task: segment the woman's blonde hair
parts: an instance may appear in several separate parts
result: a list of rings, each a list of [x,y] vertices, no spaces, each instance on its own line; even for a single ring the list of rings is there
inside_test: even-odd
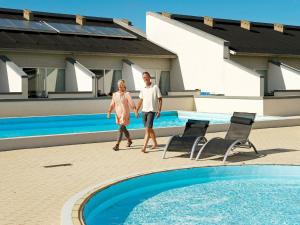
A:
[[[118,81],[117,85],[118,83],[118,87],[123,86],[126,90],[126,87],[125,80],[121,79],[119,80]]]

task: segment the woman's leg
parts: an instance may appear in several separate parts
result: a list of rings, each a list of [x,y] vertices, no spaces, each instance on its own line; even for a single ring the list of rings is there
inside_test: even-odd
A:
[[[119,145],[122,139],[123,135],[123,131],[121,127],[120,125],[119,132],[116,145],[113,147],[113,150],[117,151],[118,149],[119,151]]]
[[[117,141],[118,146],[122,140],[123,136],[123,131],[124,133],[123,129],[123,125],[120,125],[119,129],[119,133]]]
[[[123,131],[125,135],[125,137],[129,140],[131,140],[130,137],[129,131],[127,129],[125,125],[121,125],[123,126],[122,129],[123,127]]]
[[[127,147],[130,147],[132,143],[132,142],[129,131],[127,130],[126,126],[123,126],[123,131],[125,135],[125,136],[127,139]]]

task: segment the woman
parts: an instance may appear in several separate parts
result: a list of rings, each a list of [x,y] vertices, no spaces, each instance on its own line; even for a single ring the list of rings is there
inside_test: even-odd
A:
[[[111,112],[115,107],[116,115],[116,122],[119,126],[119,136],[116,144],[113,148],[113,150],[117,151],[119,150],[119,146],[122,139],[124,132],[126,139],[127,137],[127,147],[131,147],[132,141],[130,135],[126,127],[128,124],[129,126],[130,118],[130,107],[134,110],[135,116],[138,117],[138,113],[136,109],[135,105],[131,97],[129,92],[126,92],[126,88],[125,81],[123,80],[119,80],[118,83],[118,91],[113,94],[111,103],[108,110],[107,114],[107,118],[110,119],[111,113]]]

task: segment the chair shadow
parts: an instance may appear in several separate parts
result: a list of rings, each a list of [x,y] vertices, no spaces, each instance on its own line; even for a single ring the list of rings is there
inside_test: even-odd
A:
[[[228,156],[226,162],[233,162],[231,163],[238,162],[247,161],[259,158],[266,157],[267,155],[276,154],[287,152],[299,151],[300,150],[290,149],[279,148],[275,148],[273,149],[268,149],[258,150],[259,155],[258,153],[257,155],[254,151],[241,152],[237,151],[238,149],[237,150],[233,152],[233,154]],[[220,156],[221,155],[215,155],[207,153],[203,153],[200,158],[199,161],[209,160],[222,161],[223,161],[223,159],[224,155]],[[185,152],[180,155],[172,156],[168,157],[167,155],[166,159],[177,158],[189,158],[190,154]],[[194,154],[193,160],[196,156],[198,152],[197,150]],[[179,150],[178,153],[180,153]]]
[[[239,162],[253,160],[258,158],[262,158],[268,156],[266,155],[278,154],[286,152],[300,151],[298,150],[292,149],[278,148],[274,148],[272,149],[268,149],[258,150],[258,154],[257,155],[254,151],[240,152],[237,151],[233,154],[228,156],[226,160],[226,162],[232,162],[230,163]],[[215,158],[210,159],[212,160],[219,161],[223,161],[223,157],[225,156],[218,156]],[[200,158],[203,159],[203,157]]]

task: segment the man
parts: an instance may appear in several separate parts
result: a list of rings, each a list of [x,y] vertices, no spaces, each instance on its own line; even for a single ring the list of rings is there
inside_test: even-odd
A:
[[[153,123],[155,116],[159,119],[162,106],[162,96],[160,91],[157,85],[153,85],[151,81],[151,77],[149,73],[147,72],[143,72],[143,79],[145,83],[145,87],[141,89],[139,97],[140,99],[137,105],[137,110],[138,112],[142,104],[143,105],[142,110],[142,116],[145,129],[144,145],[141,151],[146,154],[146,150],[148,142],[150,138],[152,139],[153,143],[152,149],[158,148],[157,147],[157,143],[155,134],[153,128]]]

